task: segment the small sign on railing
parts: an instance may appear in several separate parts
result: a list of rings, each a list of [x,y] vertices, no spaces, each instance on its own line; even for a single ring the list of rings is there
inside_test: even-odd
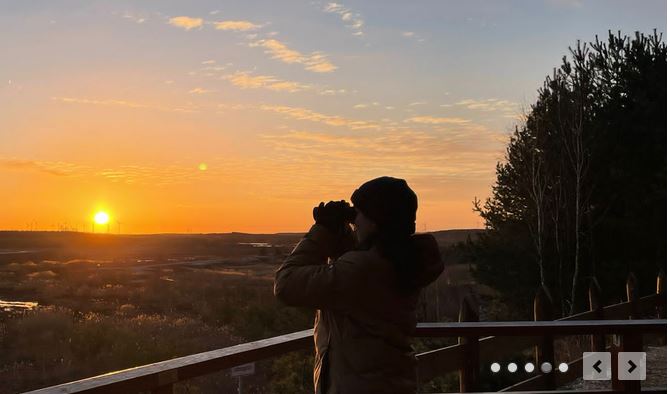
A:
[[[255,363],[252,362],[234,367],[231,370],[231,375],[232,377],[243,376],[253,375],[255,372]]]

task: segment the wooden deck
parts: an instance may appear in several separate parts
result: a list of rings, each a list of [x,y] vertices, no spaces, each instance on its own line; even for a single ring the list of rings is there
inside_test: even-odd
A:
[[[639,299],[635,290],[635,280],[629,280],[627,284],[628,301],[602,308],[598,301],[597,287],[590,288],[591,311],[552,321],[546,289],[539,289],[535,299],[535,321],[479,322],[469,299],[463,303],[459,322],[419,323],[414,337],[459,337],[459,344],[417,354],[419,384],[453,371],[459,371],[462,392],[473,392],[477,390],[478,375],[481,363],[495,361],[529,348],[535,348],[536,362],[549,361],[555,366],[554,339],[559,336],[582,335],[591,336],[591,351],[643,351],[643,334],[666,335],[667,323],[664,318],[666,305],[664,280],[659,279],[656,293]],[[32,391],[31,394],[80,393],[130,393],[144,391],[155,393],[172,393],[175,383],[247,363],[313,347],[313,331],[310,329],[275,337],[150,364]],[[525,380],[501,391],[540,392],[562,386],[581,375],[581,358],[569,362],[569,373],[558,373],[557,368],[547,374],[539,372]],[[578,391],[583,392],[642,392],[639,381],[619,381],[614,372],[611,391]],[[622,346],[605,349],[604,335],[617,335]],[[665,392],[666,388],[662,387],[643,392]],[[553,393],[576,391],[547,391]]]

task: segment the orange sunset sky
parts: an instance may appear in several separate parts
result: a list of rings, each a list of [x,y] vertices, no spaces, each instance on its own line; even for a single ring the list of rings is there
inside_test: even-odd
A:
[[[311,209],[320,201],[348,199],[354,189],[366,180],[383,175],[405,178],[419,196],[418,231],[482,227],[482,222],[472,210],[472,199],[488,197],[495,177],[495,164],[503,159],[507,137],[543,81],[577,39],[589,41],[611,29],[628,33],[665,27],[665,2],[649,1],[641,8],[634,1],[563,1],[414,2],[358,1],[343,4],[317,1],[181,2],[86,1],[2,2],[0,8],[0,180],[3,202],[0,206],[0,229],[51,230],[62,228],[90,231],[94,212],[110,213],[110,232],[135,233],[184,232],[304,232],[312,222]]]

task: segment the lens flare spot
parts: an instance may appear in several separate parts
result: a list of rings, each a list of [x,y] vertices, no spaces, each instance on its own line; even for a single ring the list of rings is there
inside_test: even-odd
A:
[[[208,168],[207,164],[205,163],[200,163],[198,167],[200,171],[206,171]]]

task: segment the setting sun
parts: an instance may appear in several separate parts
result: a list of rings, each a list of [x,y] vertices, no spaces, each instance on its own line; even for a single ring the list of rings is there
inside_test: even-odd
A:
[[[102,212],[97,212],[94,216],[94,220],[96,224],[101,224],[99,225],[107,224],[109,221],[109,215],[105,212],[104,212],[100,211]]]

